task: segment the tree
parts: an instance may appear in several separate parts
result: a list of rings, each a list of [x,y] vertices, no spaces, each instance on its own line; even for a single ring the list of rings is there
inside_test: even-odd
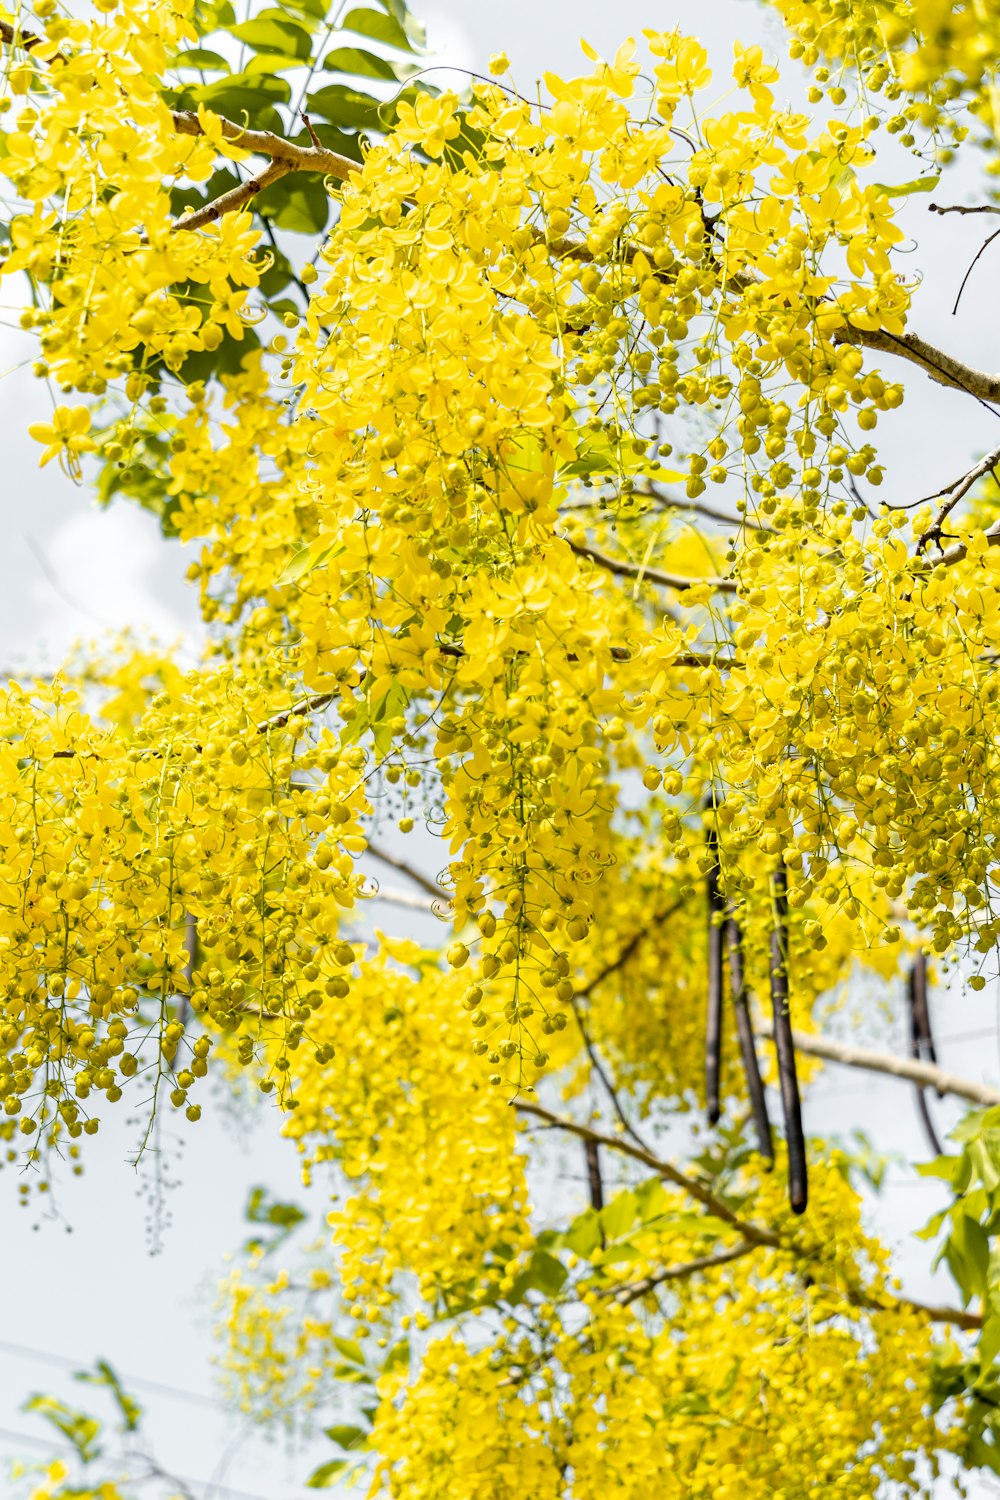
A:
[[[28,282],[42,375],[66,398],[32,435],[72,476],[155,509],[166,533],[202,543],[191,572],[211,634],[201,670],[129,646],[47,683],[9,684],[2,699],[2,1130],[41,1182],[123,1098],[198,1120],[208,1071],[249,1070],[311,1170],[336,1171],[353,1188],[316,1263],[275,1276],[260,1242],[229,1285],[228,1368],[240,1404],[266,1420],[340,1417],[317,1488],[363,1467],[375,1495],[593,1496],[863,1496],[928,1492],[946,1455],[1000,1473],[1000,1281],[991,1251],[1000,1212],[1000,1095],[937,1068],[927,1008],[928,967],[962,954],[973,990],[996,971],[1000,602],[994,448],[930,498],[875,495],[885,476],[871,435],[914,371],[995,410],[1000,383],[912,330],[898,204],[931,189],[970,136],[992,153],[998,22],[981,5],[775,0],[826,120],[778,106],[776,63],[740,45],[720,104],[702,46],[676,31],[646,33],[652,83],[631,44],[531,102],[506,80],[505,58],[462,99],[418,85],[399,61],[418,36],[400,0],[349,13],[342,25],[381,49],[344,48],[321,0],[235,19],[227,4],[100,3],[89,20],[42,1],[2,24],[16,113],[1,166],[18,199],[3,272]],[[928,1167],[950,1196],[930,1229],[958,1286],[953,1307],[915,1302],[895,1283],[886,1249],[862,1228],[856,1166],[842,1143],[804,1140],[798,1074],[818,1056],[897,1074],[979,1105]],[[914,1057],[887,1058],[817,1032],[817,1001],[864,968],[909,986]],[[398,865],[450,923],[441,947],[357,929],[373,888],[365,855]],[[576,1144],[590,1196],[557,1223],[531,1206],[530,1173],[554,1137]],[[421,817],[446,845],[437,879],[379,839]],[[677,1165],[662,1132],[698,1107],[717,1129]],[[406,85],[382,103],[343,84],[313,88],[317,67]],[[903,180],[887,134],[916,158]],[[605,1192],[611,1160],[629,1185]]]

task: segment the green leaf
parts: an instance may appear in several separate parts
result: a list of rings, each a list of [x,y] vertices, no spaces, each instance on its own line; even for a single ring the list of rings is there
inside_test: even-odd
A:
[[[343,20],[342,29],[367,37],[398,49],[410,52],[414,50],[411,40],[404,27],[395,16],[367,9],[358,8],[350,10]]]
[[[329,533],[323,533],[310,544],[296,553],[276,581],[275,586],[280,587],[297,581],[308,573],[344,550],[343,545],[331,539]]]
[[[600,1211],[601,1224],[607,1237],[614,1240],[625,1234],[635,1224],[638,1212],[638,1202],[635,1192],[628,1188],[614,1197]]]
[[[312,41],[307,31],[297,24],[285,19],[277,19],[272,15],[267,17],[259,16],[231,28],[231,35],[256,51],[274,53],[295,57],[300,61],[308,60],[312,51]]]
[[[391,106],[380,101],[369,95],[342,85],[330,85],[308,94],[307,107],[310,115],[318,115],[332,124],[343,128],[360,129],[375,132],[383,131],[391,127],[393,116]]]
[[[325,20],[329,12],[330,0],[285,0],[285,9],[296,11],[306,19],[307,23]]]
[[[637,1185],[634,1190],[639,1217],[643,1223],[659,1218],[666,1213],[670,1201],[662,1180],[656,1177]]]
[[[359,1344],[352,1340],[337,1336],[331,1336],[331,1342],[336,1350],[345,1359],[358,1366],[365,1366],[365,1356]]]
[[[173,66],[180,69],[193,68],[203,71],[219,71],[228,73],[230,69],[230,63],[220,54],[205,48],[192,48],[178,54],[173,62]]]
[[[249,1222],[270,1224],[285,1228],[291,1228],[302,1222],[306,1217],[305,1213],[294,1204],[270,1199],[265,1188],[258,1186],[251,1191],[245,1216]]]
[[[118,1376],[106,1360],[98,1360],[95,1367],[96,1373],[88,1371],[77,1372],[75,1377],[78,1381],[110,1389],[114,1399],[123,1417],[126,1431],[133,1432],[137,1430],[142,1416],[142,1409],[138,1402],[124,1389]]]
[[[621,1241],[594,1255],[595,1263],[604,1266],[635,1261],[639,1258],[639,1252],[635,1246],[627,1241]]]
[[[385,1373],[390,1373],[403,1369],[408,1369],[411,1355],[409,1339],[401,1339],[389,1349],[383,1362],[382,1368]]]
[[[977,1348],[981,1376],[985,1376],[993,1365],[1000,1350],[1000,1316],[995,1309],[990,1308],[979,1337]]]
[[[288,55],[269,53],[258,53],[250,59],[243,70],[246,77],[269,76],[274,73],[300,68],[302,64],[300,59]]]
[[[62,1434],[73,1446],[82,1461],[87,1462],[99,1455],[100,1450],[96,1442],[101,1430],[100,1422],[84,1413],[67,1406],[53,1397],[45,1395],[35,1395],[24,1404],[24,1410],[39,1414]]]
[[[900,184],[891,185],[880,183],[873,184],[876,190],[886,194],[890,197],[899,197],[932,192],[940,182],[940,172],[931,175],[922,177]]]
[[[363,1448],[367,1443],[369,1433],[365,1429],[347,1424],[337,1424],[323,1429],[325,1434],[340,1447],[348,1451]]]
[[[251,1190],[245,1212],[246,1219],[251,1223],[272,1226],[276,1232],[265,1241],[259,1237],[253,1237],[246,1242],[245,1249],[269,1254],[288,1237],[305,1218],[305,1213],[294,1204],[271,1199],[265,1188],[258,1186]]]
[[[306,1487],[317,1489],[328,1488],[332,1486],[348,1466],[348,1461],[343,1459],[336,1459],[328,1461],[317,1468],[306,1482]]]
[[[279,228],[293,232],[315,236],[325,229],[329,216],[331,201],[321,179],[303,174],[296,174],[280,180],[267,189],[257,200],[258,211],[267,217]]]
[[[396,81],[411,74],[412,67],[404,64],[394,64],[390,60],[360,48],[338,48],[327,54],[322,65],[324,70],[355,76],[363,76],[389,81]]]
[[[584,1258],[588,1258],[602,1244],[601,1222],[598,1212],[592,1207],[587,1209],[575,1219],[561,1238],[566,1247]]]
[[[546,1295],[554,1296],[560,1291],[568,1276],[566,1268],[559,1259],[545,1250],[537,1249],[532,1254],[531,1261],[532,1281],[534,1287]]]
[[[255,128],[270,129],[282,134],[285,126],[276,106],[289,104],[291,96],[291,86],[285,78],[275,75],[252,76],[242,72],[209,84],[189,87],[185,92],[195,105],[199,103],[239,123],[245,121]]]
[[[376,752],[383,757],[391,749],[394,739],[393,720],[405,711],[409,701],[407,692],[400,684],[394,683],[383,696],[369,711],[369,724],[373,731],[373,738]]]

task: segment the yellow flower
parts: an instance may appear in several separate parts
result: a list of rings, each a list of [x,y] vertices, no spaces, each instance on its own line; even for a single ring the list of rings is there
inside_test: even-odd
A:
[[[79,455],[84,452],[93,451],[96,445],[88,435],[91,423],[91,416],[88,408],[82,405],[72,407],[60,406],[54,411],[51,423],[36,423],[29,426],[29,434],[34,440],[46,445],[40,460],[40,466],[44,467],[51,459],[58,456],[64,467],[76,477],[80,472]]]

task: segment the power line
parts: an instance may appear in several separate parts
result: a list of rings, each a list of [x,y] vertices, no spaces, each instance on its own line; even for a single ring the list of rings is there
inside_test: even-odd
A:
[[[164,1477],[176,1480],[186,1485],[196,1485],[202,1487],[208,1492],[216,1491],[235,1500],[269,1500],[269,1497],[241,1490],[220,1481],[208,1481],[177,1473],[172,1473]],[[77,1450],[72,1445],[0,1427],[0,1440],[9,1440],[19,1445],[25,1444],[51,1452],[55,1450],[76,1454]]]
[[[224,1410],[223,1404],[216,1397],[175,1387],[147,1378],[116,1371],[125,1384],[140,1386],[172,1398],[199,1405],[212,1405]],[[0,1340],[0,1351],[19,1357],[79,1371],[87,1370],[84,1362],[34,1348]]]

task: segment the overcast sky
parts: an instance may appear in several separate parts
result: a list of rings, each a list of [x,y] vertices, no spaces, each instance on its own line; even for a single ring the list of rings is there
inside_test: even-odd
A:
[[[274,1118],[232,1126],[208,1110],[199,1128],[185,1131],[185,1155],[167,1158],[185,1184],[169,1196],[172,1219],[160,1256],[150,1259],[144,1238],[146,1210],[124,1163],[135,1134],[122,1120],[87,1151],[87,1176],[61,1186],[57,1205],[73,1232],[52,1221],[35,1230],[36,1212],[13,1210],[14,1180],[0,1177],[4,1228],[0,1251],[5,1299],[0,1366],[0,1453],[30,1452],[7,1434],[42,1430],[17,1409],[24,1394],[39,1388],[79,1394],[39,1353],[85,1364],[104,1355],[126,1372],[173,1388],[173,1394],[135,1389],[148,1400],[159,1456],[193,1479],[210,1479],[220,1462],[232,1490],[195,1488],[199,1498],[244,1492],[268,1500],[306,1500],[299,1479],[311,1461],[244,1437],[201,1393],[211,1393],[210,1299],[226,1253],[246,1234],[241,1215],[250,1185],[263,1181],[287,1196],[295,1191],[295,1153],[276,1137]],[[30,375],[31,347],[11,328],[0,342],[5,482],[0,497],[4,545],[0,552],[0,662],[19,671],[25,662],[54,668],[77,639],[125,626],[189,644],[197,640],[196,600],[183,578],[187,560],[176,545],[162,543],[154,520],[122,502],[102,512],[53,465],[40,472],[26,425],[49,416],[50,397]],[[630,0],[588,9],[571,0],[436,0],[424,16],[442,65],[483,72],[490,54],[504,48],[522,86],[549,70],[570,74],[581,68],[580,33],[605,56],[645,26],[690,29],[709,45],[718,74],[729,73],[733,39],[760,41],[771,54],[784,57],[783,37],[776,19],[749,0],[708,0],[667,5]],[[995,416],[912,374],[904,410],[879,425],[879,446],[889,460],[890,499],[913,499],[961,472],[968,458],[996,444]],[[982,265],[957,318],[948,314],[958,279],[981,240],[975,220],[938,220],[921,200],[908,212],[920,245],[912,264],[925,275],[913,326],[975,363],[991,367],[998,342],[995,300],[978,297],[996,272]],[[832,1133],[861,1123],[883,1148],[909,1156],[922,1152],[910,1090],[897,1083],[831,1069],[806,1106],[807,1130]],[[990,991],[935,998],[943,1064],[973,1077],[1000,1077],[995,1036],[996,994]],[[906,1237],[908,1229],[937,1204],[930,1189],[902,1167],[893,1167],[884,1197],[873,1211],[882,1233],[894,1244],[914,1295],[930,1290],[927,1247]],[[880,1033],[883,1043],[906,1048],[899,1021],[887,1020]],[[949,189],[955,199],[976,191],[971,178]],[[310,1456],[313,1463],[331,1452],[325,1443]],[[938,1111],[944,1127],[953,1116],[943,1104]]]

